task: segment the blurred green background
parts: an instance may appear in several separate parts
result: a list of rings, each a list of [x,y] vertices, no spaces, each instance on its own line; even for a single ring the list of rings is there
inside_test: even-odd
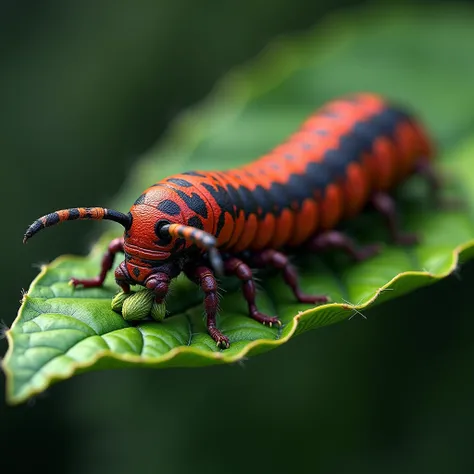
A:
[[[0,403],[0,436],[3,453],[2,472],[32,472],[43,468],[49,472],[99,473],[108,472],[236,472],[276,471],[420,473],[474,473],[474,386],[472,379],[474,356],[471,286],[474,282],[474,265],[469,264],[446,281],[366,312],[367,320],[359,318],[300,337],[277,350],[235,366],[158,371],[134,370],[88,374],[57,385],[30,404],[12,408]],[[228,2],[215,0],[160,2],[150,0],[44,1],[0,1],[0,150],[2,158],[1,187],[5,213],[1,232],[3,309],[0,317],[8,326],[13,321],[21,294],[38,271],[36,266],[64,253],[85,253],[102,228],[86,222],[44,233],[24,248],[20,241],[26,226],[36,217],[54,209],[80,205],[105,205],[113,199],[137,158],[159,139],[168,124],[181,110],[203,99],[223,73],[259,53],[273,37],[307,29],[344,10],[357,22],[365,13],[363,2],[285,0]],[[1,354],[6,351],[6,342],[1,340]],[[429,10],[435,2],[422,3]]]

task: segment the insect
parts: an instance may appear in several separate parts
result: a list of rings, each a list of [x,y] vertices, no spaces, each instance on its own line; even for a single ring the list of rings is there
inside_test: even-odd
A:
[[[256,304],[256,290],[251,268],[272,267],[279,270],[298,301],[309,304],[328,302],[327,295],[305,295],[299,287],[297,273],[286,253],[297,247],[315,251],[338,247],[357,260],[367,259],[378,251],[378,245],[357,246],[346,234],[334,228],[341,220],[353,218],[370,204],[383,215],[393,240],[401,244],[411,244],[417,236],[399,231],[395,202],[388,192],[414,172],[423,174],[434,189],[437,184],[431,165],[433,146],[421,124],[408,112],[375,94],[360,93],[331,101],[307,119],[287,141],[253,163],[225,171],[191,171],[165,178],[145,190],[126,214],[102,207],[74,208],[59,210],[39,218],[25,231],[24,242],[42,229],[68,220],[107,219],[121,224],[125,229],[123,237],[114,239],[103,257],[100,274],[92,279],[71,279],[73,285],[87,288],[101,286],[119,251],[126,255],[115,271],[115,281],[124,292],[130,292],[130,285],[142,285],[154,292],[156,302],[161,303],[167,295],[171,280],[182,272],[203,289],[208,333],[223,348],[229,347],[229,338],[217,329],[216,318],[218,303],[216,274],[234,275],[241,280],[243,295],[247,302],[250,317],[266,325],[281,325],[279,318],[261,313]]]

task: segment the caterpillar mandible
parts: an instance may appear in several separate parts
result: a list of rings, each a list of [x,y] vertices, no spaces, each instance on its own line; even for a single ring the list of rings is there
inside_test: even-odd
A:
[[[397,225],[396,205],[389,193],[398,184],[414,173],[422,173],[435,189],[437,182],[431,164],[433,145],[422,126],[410,113],[375,94],[359,93],[329,102],[306,120],[287,141],[253,163],[225,171],[191,171],[165,178],[145,190],[132,206],[128,214],[100,207],[64,209],[39,218],[25,231],[24,242],[40,230],[67,220],[106,219],[116,221],[125,228],[123,237],[112,240],[102,261],[100,275],[91,279],[71,279],[73,286],[93,287],[101,286],[113,264],[115,254],[122,251],[126,257],[115,270],[115,281],[124,292],[130,292],[130,285],[140,284],[153,291],[157,302],[161,303],[167,295],[170,282],[182,272],[203,289],[208,332],[220,347],[229,348],[229,339],[217,329],[216,318],[218,303],[216,273],[236,276],[242,283],[243,295],[247,302],[250,317],[264,324],[281,324],[278,318],[261,313],[257,307],[255,285],[250,267],[272,267],[279,270],[298,301],[311,304],[328,302],[327,295],[306,295],[299,289],[297,273],[284,252],[302,246],[311,251],[321,251],[327,248],[339,248],[360,261],[377,253],[377,245],[358,247],[345,233],[333,229],[342,220],[354,217],[370,204],[384,216],[392,237],[396,243],[407,244],[415,242],[416,236],[401,232]]]

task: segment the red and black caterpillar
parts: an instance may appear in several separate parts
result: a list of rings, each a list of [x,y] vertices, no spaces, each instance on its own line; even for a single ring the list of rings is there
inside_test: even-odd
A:
[[[325,302],[329,299],[323,295],[305,295],[300,291],[295,270],[282,250],[304,246],[315,251],[329,247],[342,249],[360,261],[376,252],[376,245],[359,248],[344,234],[333,229],[341,220],[354,217],[369,203],[384,215],[392,236],[398,243],[409,243],[416,236],[400,233],[396,224],[395,204],[388,192],[411,174],[418,172],[424,173],[435,188],[436,182],[431,166],[432,145],[421,125],[406,111],[391,104],[376,94],[359,94],[330,102],[315,113],[287,141],[253,163],[226,171],[194,171],[171,176],[150,186],[136,201],[127,214],[103,208],[75,208],[53,212],[35,221],[26,232],[24,241],[42,229],[66,220],[87,219],[110,219],[125,226],[124,236],[112,241],[103,259],[100,276],[85,280],[72,279],[72,284],[90,287],[102,285],[117,252],[124,252],[126,258],[115,270],[116,283],[127,293],[131,285],[140,284],[155,292],[156,301],[161,303],[167,294],[171,280],[182,272],[203,288],[208,331],[218,345],[229,347],[229,339],[216,328],[217,284],[214,273],[234,275],[242,281],[243,294],[248,304],[250,316],[264,324],[280,324],[278,318],[259,313],[255,301],[255,287],[250,266],[279,268],[298,301],[308,303]]]

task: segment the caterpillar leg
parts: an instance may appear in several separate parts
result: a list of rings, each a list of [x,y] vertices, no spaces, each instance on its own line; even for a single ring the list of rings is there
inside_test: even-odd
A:
[[[123,252],[124,240],[122,236],[121,238],[117,238],[111,241],[101,263],[101,269],[100,274],[96,277],[89,279],[82,279],[72,278],[70,282],[74,287],[81,286],[87,288],[98,287],[102,286],[108,272],[112,268],[115,256],[115,254],[119,252]]]
[[[185,273],[189,279],[193,281],[201,287],[205,295],[204,300],[204,305],[207,321],[207,329],[210,335],[216,341],[216,345],[227,349],[230,345],[229,339],[218,330],[216,326],[216,317],[218,305],[218,298],[217,291],[218,285],[211,269],[205,266],[197,266],[195,267],[189,267],[184,269]]]
[[[146,288],[153,291],[155,296],[155,301],[158,303],[162,303],[167,294],[168,294],[171,278],[170,274],[160,271],[158,271],[150,276],[146,279],[145,284]],[[116,283],[120,284],[119,282]]]
[[[339,249],[345,252],[356,261],[363,261],[377,254],[380,250],[380,246],[377,244],[372,244],[360,247],[358,247],[352,239],[344,233],[334,230],[330,230],[316,236],[309,241],[308,246],[309,250],[319,252],[331,249]]]
[[[116,268],[115,273],[115,280],[117,285],[121,288],[124,293],[129,293],[130,291],[130,285],[132,282],[126,267],[125,261],[124,261]]]
[[[264,314],[259,311],[256,305],[255,299],[256,297],[256,290],[253,278],[252,271],[249,266],[239,259],[234,257],[231,257],[225,261],[224,266],[225,273],[228,275],[234,275],[242,281],[242,290],[244,297],[248,303],[249,313],[252,318],[260,322],[260,323],[269,325],[270,327],[275,324],[277,325],[281,325],[281,323],[277,317],[271,317]]]
[[[259,266],[266,266],[268,265],[282,271],[285,283],[289,286],[298,301],[306,304],[325,303],[329,301],[328,297],[324,295],[309,295],[302,292],[298,283],[298,275],[296,269],[290,262],[287,256],[280,252],[269,249],[270,250],[265,250],[255,256],[253,260]]]
[[[415,169],[416,173],[420,175],[427,183],[429,187],[431,195],[436,201],[439,200],[439,193],[441,189],[442,185],[442,179],[439,173],[435,170],[430,161],[428,161],[425,159],[421,159],[415,164]]]
[[[462,208],[465,204],[459,199],[443,197],[441,193],[445,179],[445,177],[436,171],[431,162],[425,159],[420,159],[415,166],[415,172],[425,180],[428,186],[431,202],[434,202],[435,207],[449,210]]]
[[[372,197],[371,202],[374,208],[384,217],[392,239],[396,243],[402,245],[412,245],[417,243],[418,239],[417,235],[412,233],[407,233],[400,230],[398,220],[398,216],[394,199],[389,194],[382,192],[376,192]]]

